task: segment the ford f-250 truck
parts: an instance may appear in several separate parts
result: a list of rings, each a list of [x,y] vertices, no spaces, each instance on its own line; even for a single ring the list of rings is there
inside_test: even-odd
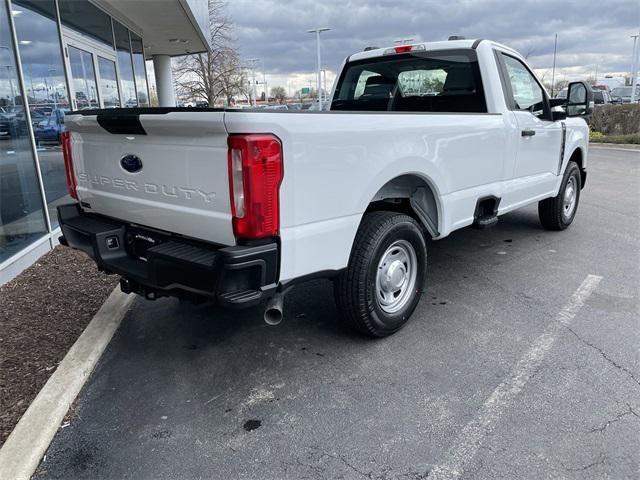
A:
[[[58,207],[62,243],[90,254],[101,270],[120,275],[122,291],[139,293],[148,299],[169,296],[195,300],[210,299],[226,306],[250,306],[266,300],[265,321],[275,324],[281,320],[283,295],[295,284],[318,276],[334,280],[336,302],[345,321],[365,334],[380,337],[394,333],[408,321],[424,290],[428,239],[440,239],[465,226],[491,227],[501,215],[537,201],[543,228],[562,231],[573,222],[587,174],[588,127],[583,118],[591,109],[591,90],[582,82],[571,83],[567,100],[551,99],[522,56],[508,47],[486,40],[454,40],[371,49],[346,58],[332,93],[330,112],[306,112],[263,110],[153,108],[76,111],[67,115],[63,146],[70,195],[78,202]]]

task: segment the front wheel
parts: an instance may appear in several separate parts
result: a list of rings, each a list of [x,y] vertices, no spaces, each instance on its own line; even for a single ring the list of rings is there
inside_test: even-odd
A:
[[[345,321],[352,327],[361,332],[374,337],[384,337],[394,333],[404,326],[417,306],[424,286],[427,256],[426,243],[421,228],[414,219],[404,214],[386,211],[378,211],[365,214],[357,234],[347,269],[338,277],[334,284],[334,293],[338,307]]]
[[[556,197],[546,199],[539,202],[538,207],[539,218],[542,225],[545,229],[558,231],[566,229],[573,221],[577,211],[580,196],[581,186],[581,177],[578,165],[574,162],[570,161],[567,166],[561,185],[559,193]]]

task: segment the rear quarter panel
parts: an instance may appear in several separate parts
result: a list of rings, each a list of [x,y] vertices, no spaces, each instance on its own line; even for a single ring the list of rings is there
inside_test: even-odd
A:
[[[501,114],[438,114],[303,112],[226,112],[225,123],[228,133],[274,133],[283,143],[284,177],[280,190],[282,258],[280,279],[285,280],[325,270],[338,270],[346,266],[361,216],[376,193],[386,183],[399,175],[416,174],[428,182],[441,202],[446,202],[447,196],[459,191],[475,191],[474,187],[492,185],[504,177],[505,128]],[[459,214],[443,207],[438,229],[444,233]],[[456,208],[465,210],[464,215],[472,215],[476,197],[465,200],[464,194],[456,196]]]

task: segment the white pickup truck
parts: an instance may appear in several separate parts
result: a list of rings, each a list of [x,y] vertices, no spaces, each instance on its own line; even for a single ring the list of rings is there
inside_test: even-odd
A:
[[[394,333],[408,321],[424,290],[428,238],[438,240],[465,226],[491,227],[502,214],[538,201],[541,226],[551,230],[565,230],[573,221],[587,173],[588,128],[583,118],[592,108],[591,89],[581,82],[570,83],[567,100],[551,99],[523,58],[514,50],[491,41],[465,39],[370,49],[346,58],[332,94],[330,112],[164,108],[86,110],[67,114],[63,145],[70,195],[78,202],[58,207],[62,244],[87,252],[102,270],[120,275],[122,291],[139,293],[149,299],[168,295],[191,300],[214,300],[225,306],[250,306],[266,300],[265,321],[274,324],[281,320],[283,295],[295,284],[313,277],[333,278],[336,302],[346,322],[367,335],[381,337]]]

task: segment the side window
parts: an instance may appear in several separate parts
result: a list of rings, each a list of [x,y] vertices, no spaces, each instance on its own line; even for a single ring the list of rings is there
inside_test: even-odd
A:
[[[509,83],[512,91],[514,104],[516,110],[526,110],[539,117],[544,115],[544,94],[542,89],[536,80],[523,63],[516,59],[506,55],[502,55],[506,68]]]

